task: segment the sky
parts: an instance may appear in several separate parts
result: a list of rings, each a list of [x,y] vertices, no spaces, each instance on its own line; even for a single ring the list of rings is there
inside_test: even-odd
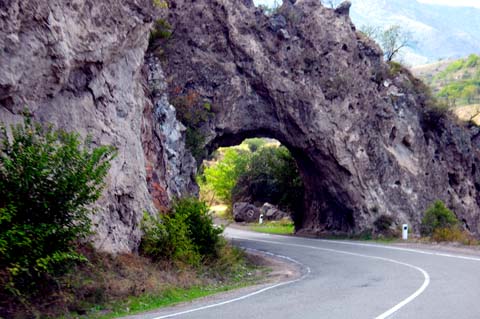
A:
[[[457,6],[465,6],[476,7],[480,8],[480,0],[416,0],[423,3],[436,4],[444,5]],[[254,0],[255,4],[257,5],[262,4],[272,6],[275,0]],[[277,0],[277,1],[281,3],[281,0]]]

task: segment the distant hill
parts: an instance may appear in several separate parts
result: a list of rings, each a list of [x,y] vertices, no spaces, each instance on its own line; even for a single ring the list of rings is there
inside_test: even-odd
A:
[[[480,103],[480,55],[471,54],[466,58],[446,62],[444,61],[437,63],[412,68],[413,73],[425,81],[432,89],[436,96],[446,101],[452,106],[477,104]]]
[[[415,0],[352,0],[351,17],[357,27],[364,25],[370,25],[382,27],[398,24],[411,33],[416,43],[412,48],[406,51],[402,61],[410,65],[419,65],[434,62],[441,59],[465,57],[472,53],[480,53],[480,9],[464,7],[457,7],[441,5],[434,5],[421,3]]]

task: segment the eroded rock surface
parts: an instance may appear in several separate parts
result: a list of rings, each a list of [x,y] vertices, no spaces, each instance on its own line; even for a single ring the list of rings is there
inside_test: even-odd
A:
[[[422,212],[437,198],[445,201],[471,231],[478,234],[480,229],[480,211],[479,206],[480,176],[477,168],[479,133],[462,128],[447,118],[435,116],[429,109],[431,102],[422,92],[421,84],[404,72],[393,74],[382,60],[382,53],[377,45],[358,32],[348,16],[349,4],[345,3],[334,10],[322,7],[319,0],[287,0],[273,16],[268,17],[250,1],[203,0],[199,1],[172,0],[169,19],[174,31],[165,48],[167,74],[171,96],[182,96],[194,92],[210,102],[215,113],[214,120],[206,121],[202,128],[206,138],[205,145],[211,152],[219,146],[235,145],[246,137],[263,136],[275,138],[290,149],[297,162],[306,187],[305,213],[295,219],[301,231],[314,233],[326,231],[359,232],[370,228],[376,218],[383,214],[393,214],[399,223],[409,222],[417,232]]]
[[[7,124],[21,121],[20,115],[26,106],[37,120],[51,123],[58,127],[79,132],[83,136],[91,134],[97,144],[110,144],[118,147],[118,155],[114,162],[108,178],[108,186],[93,218],[96,230],[95,244],[101,249],[113,252],[134,251],[138,246],[140,235],[139,223],[145,211],[153,212],[169,205],[170,198],[195,190],[191,177],[192,169],[192,158],[184,150],[183,127],[176,121],[175,111],[166,99],[162,90],[163,74],[156,61],[150,61],[142,73],[154,8],[151,0],[97,0],[93,1],[39,0],[12,0],[0,2],[0,120]],[[148,87],[154,83],[159,88],[150,95]]]

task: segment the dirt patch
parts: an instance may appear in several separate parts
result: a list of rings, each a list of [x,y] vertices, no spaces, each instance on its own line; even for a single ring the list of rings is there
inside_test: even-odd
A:
[[[268,271],[261,282],[264,283],[275,283],[293,280],[299,278],[302,274],[302,269],[300,265],[286,260],[282,258],[273,256],[269,254],[268,255],[262,252],[251,250],[247,250],[247,258],[254,264],[261,268],[268,269]]]

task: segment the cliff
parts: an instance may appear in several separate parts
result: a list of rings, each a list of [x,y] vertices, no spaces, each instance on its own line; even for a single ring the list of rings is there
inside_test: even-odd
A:
[[[436,198],[442,199],[455,211],[466,227],[476,234],[480,232],[480,173],[477,167],[480,130],[465,128],[431,110],[431,100],[422,92],[422,85],[406,72],[393,72],[382,60],[382,54],[376,44],[360,34],[350,20],[348,1],[334,10],[322,7],[317,0],[289,0],[271,17],[266,16],[249,1],[204,0],[200,1],[172,0],[168,11],[161,14],[172,26],[172,37],[160,41],[148,50],[149,33],[157,10],[149,0],[45,1],[8,0],[0,3],[0,117],[3,123],[21,122],[21,113],[26,106],[38,120],[86,135],[90,134],[98,144],[112,144],[120,150],[108,179],[108,185],[93,217],[96,231],[95,242],[100,249],[115,252],[136,250],[140,237],[139,223],[144,211],[166,210],[172,198],[197,192],[194,178],[196,163],[185,146],[187,130],[194,128],[199,159],[221,146],[234,145],[246,137],[261,136],[276,138],[290,149],[297,162],[306,187],[305,213],[297,218],[299,231],[308,233],[331,232],[357,233],[370,228],[374,220],[383,214],[393,215],[400,222],[410,222],[417,231],[422,212]],[[176,112],[185,117],[185,107],[200,111],[201,119],[187,128],[176,119]]]

